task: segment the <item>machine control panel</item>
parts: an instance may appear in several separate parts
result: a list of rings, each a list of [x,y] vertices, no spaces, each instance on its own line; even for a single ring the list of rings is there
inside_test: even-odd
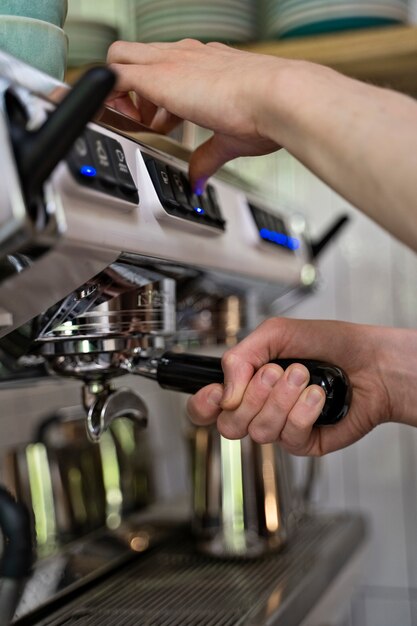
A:
[[[143,154],[149,173],[160,201],[166,212],[173,216],[197,223],[206,225],[224,231],[226,223],[221,212],[214,187],[209,185],[202,195],[193,194],[188,181],[184,173],[177,169],[160,161]]]
[[[93,130],[88,129],[76,141],[67,161],[70,170],[78,182],[87,187],[124,200],[138,205],[139,199],[138,190],[130,172],[122,145],[116,140]]]
[[[300,246],[300,240],[295,237],[289,235],[285,225],[284,221],[281,217],[252,204],[249,204],[250,211],[255,222],[260,237],[262,241],[282,249],[293,251],[297,250]]]

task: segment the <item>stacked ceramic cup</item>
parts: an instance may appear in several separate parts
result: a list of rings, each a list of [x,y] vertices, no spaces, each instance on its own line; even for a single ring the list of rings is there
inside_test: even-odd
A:
[[[309,35],[351,29],[402,23],[407,22],[408,12],[408,0],[375,0],[371,1],[359,0],[264,0],[265,4],[264,28],[266,39]]]
[[[68,0],[0,0],[0,49],[16,57],[58,79],[62,80],[65,72],[67,53],[67,38],[62,28],[66,17]]]
[[[254,39],[256,34],[256,0],[250,0],[194,0],[140,0],[136,0],[136,32],[137,40],[142,42],[161,41],[174,41],[189,37],[198,39],[205,42],[214,40],[230,43],[246,42]]]
[[[118,28],[119,18],[125,14],[128,6],[125,1],[119,0],[71,0],[65,30],[69,38],[68,66],[76,67],[86,64],[93,64],[99,62],[105,62],[109,46],[118,38]]]

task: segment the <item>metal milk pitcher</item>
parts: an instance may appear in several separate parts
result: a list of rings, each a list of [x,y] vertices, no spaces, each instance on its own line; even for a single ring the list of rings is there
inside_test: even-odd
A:
[[[310,459],[304,487],[294,485],[293,458],[276,444],[257,444],[248,437],[234,441],[223,438],[214,427],[195,427],[189,431],[191,450],[193,485],[193,511],[192,526],[199,550],[220,557],[256,557],[280,548],[288,539],[295,528],[310,490],[315,464],[314,459]]]

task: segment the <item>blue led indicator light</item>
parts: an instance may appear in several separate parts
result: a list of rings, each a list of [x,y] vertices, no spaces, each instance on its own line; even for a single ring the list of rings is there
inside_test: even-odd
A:
[[[97,174],[97,172],[95,168],[91,166],[87,165],[85,165],[80,168],[80,173],[82,176],[89,177],[95,177]]]
[[[289,237],[288,240],[288,246],[291,250],[295,250],[299,249],[300,245],[300,240],[296,238],[292,237]]]
[[[205,213],[203,209],[200,207],[195,207],[194,210],[199,214],[203,215]]]
[[[265,240],[287,248],[291,250],[297,250],[300,246],[300,242],[297,238],[289,237],[283,233],[281,233],[264,228],[259,230],[261,238]]]
[[[288,237],[282,233],[278,233],[274,231],[272,233],[272,241],[278,244],[278,245],[287,246],[288,241]]]

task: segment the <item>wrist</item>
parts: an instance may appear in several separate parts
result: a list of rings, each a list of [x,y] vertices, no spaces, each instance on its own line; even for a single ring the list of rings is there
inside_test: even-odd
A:
[[[257,99],[262,98],[262,102],[258,102],[259,114],[257,122],[260,135],[279,144],[314,171],[320,161],[323,143],[334,141],[327,136],[337,130],[338,120],[334,121],[328,111],[343,105],[343,94],[346,89],[347,81],[352,84],[357,82],[349,79],[328,67],[305,61],[299,60],[274,59],[274,71],[266,73],[267,82],[260,91]]]
[[[417,426],[417,331],[412,329],[391,329],[383,328],[381,334],[381,349],[379,363],[381,377],[387,389],[390,405],[390,421]]]
[[[270,62],[269,71],[263,73],[264,80],[260,88],[257,92],[257,100],[254,113],[258,132],[263,138],[271,140],[290,150],[298,127],[302,125],[301,116],[305,115],[308,108],[306,101],[308,90],[308,84],[316,73],[326,69],[308,62],[295,60],[272,58]]]

